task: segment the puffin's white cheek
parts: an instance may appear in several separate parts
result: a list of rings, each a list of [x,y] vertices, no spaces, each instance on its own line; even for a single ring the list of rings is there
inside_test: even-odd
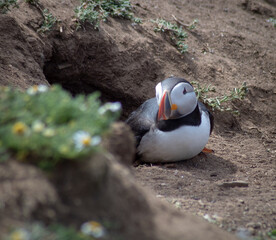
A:
[[[159,105],[161,101],[162,95],[162,87],[161,83],[158,83],[155,89],[156,89],[156,97],[158,104]]]
[[[181,97],[182,98],[177,99],[178,111],[181,115],[186,115],[190,113],[196,108],[197,104],[197,100],[196,96],[194,92],[190,92],[192,93],[188,93]]]

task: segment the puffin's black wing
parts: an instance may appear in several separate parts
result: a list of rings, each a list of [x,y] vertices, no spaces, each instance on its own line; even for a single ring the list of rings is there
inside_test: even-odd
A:
[[[135,135],[137,143],[137,147],[138,146],[140,142],[142,137],[150,130],[151,126],[155,124],[158,111],[158,106],[156,98],[151,98],[142,104],[136,111],[132,112],[126,122],[132,129]]]
[[[204,111],[208,113],[210,121],[211,128],[210,129],[210,133],[211,135],[214,125],[214,116],[212,114],[207,108],[204,104],[199,101],[198,100],[198,104],[200,111]]]

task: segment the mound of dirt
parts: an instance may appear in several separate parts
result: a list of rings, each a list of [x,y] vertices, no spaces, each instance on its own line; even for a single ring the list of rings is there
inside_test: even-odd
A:
[[[3,234],[5,234],[13,227],[22,225],[28,221],[33,221],[37,215],[44,215],[44,217],[52,220],[56,218],[56,214],[53,208],[58,203],[58,195],[56,189],[49,181],[43,172],[36,168],[35,167],[20,163],[14,160],[11,160],[0,164],[0,189],[1,193],[0,198],[0,238],[3,239]]]
[[[98,155],[86,161],[64,164],[60,166],[47,178],[45,173],[32,166],[11,160],[0,165],[0,179],[1,201],[0,235],[1,239],[13,227],[24,226],[27,222],[41,221],[48,223],[58,222],[79,229],[83,222],[93,220],[108,224],[108,235],[103,239],[131,239],[135,240],[146,239],[191,239],[227,239],[231,240],[236,238],[203,220],[189,214],[182,213],[159,201],[151,194],[140,187],[135,180],[129,168],[118,162],[126,156],[126,154],[134,150],[134,142],[133,135],[129,134],[122,135],[123,124],[115,124],[113,135],[107,141],[113,141],[116,136],[121,137],[120,141],[125,143],[123,145],[128,147],[127,151],[116,149],[118,160],[109,153]],[[111,146],[113,142],[109,142],[106,146]]]
[[[139,25],[120,19],[109,19],[107,23],[102,23],[99,32],[87,23],[84,29],[76,31],[73,19],[73,10],[79,1],[60,2],[40,0],[41,5],[47,9],[60,20],[55,29],[48,33],[38,35],[37,31],[43,19],[38,9],[21,1],[19,8],[6,15],[0,15],[0,84],[26,88],[34,84],[50,84],[59,83],[73,94],[88,93],[97,90],[101,91],[103,100],[121,101],[124,109],[122,120],[145,100],[153,96],[156,83],[172,75],[183,77],[190,81],[198,81],[202,85],[213,84],[216,88],[216,95],[221,95],[246,81],[250,91],[245,100],[232,102],[232,106],[241,112],[239,116],[224,112],[215,112],[215,129],[208,146],[215,150],[214,154],[198,156],[188,161],[173,164],[157,165],[142,165],[131,170],[138,181],[163,200],[178,208],[177,212],[145,193],[132,178],[127,170],[115,161],[103,157],[101,169],[111,169],[107,176],[94,175],[81,166],[76,167],[77,171],[70,165],[64,168],[65,175],[58,178],[47,186],[54,190],[51,199],[63,205],[58,215],[59,220],[76,225],[90,216],[86,208],[91,210],[100,209],[98,216],[101,220],[105,218],[120,222],[119,231],[114,230],[114,235],[122,231],[123,236],[132,237],[136,234],[144,234],[145,239],[151,239],[150,234],[156,234],[156,239],[181,239],[181,233],[189,239],[212,239],[214,233],[223,234],[216,227],[207,225],[196,219],[187,215],[186,212],[203,216],[226,230],[234,232],[246,229],[252,235],[264,234],[276,228],[276,163],[276,141],[275,28],[266,20],[270,17],[275,17],[276,7],[274,1],[264,0],[225,1],[221,0],[196,1],[132,0],[134,14],[143,19],[143,24]],[[190,50],[183,55],[173,46],[165,33],[154,32],[155,26],[151,19],[163,18],[185,28],[188,33],[187,43]],[[131,161],[134,152],[131,138],[128,133],[127,145],[115,139],[123,139],[125,130],[117,127],[118,137],[111,138],[116,144],[107,145],[111,152],[124,163]],[[100,178],[100,188],[89,192],[89,183],[94,180]],[[47,214],[36,215],[35,207],[29,211],[34,218],[51,220]],[[48,208],[47,198],[42,191],[41,200],[31,206],[44,205]],[[190,30],[185,27],[195,19],[199,19],[199,23],[196,29]],[[23,217],[15,215],[14,220],[22,221]],[[95,194],[102,200],[102,206],[96,199]],[[76,183],[70,176],[79,179]],[[118,185],[113,189],[113,180]],[[110,216],[105,210],[110,207]],[[129,211],[133,211],[133,216],[129,216]],[[68,212],[68,207],[75,210]],[[192,229],[184,228],[187,224]],[[124,151],[123,156],[118,149]],[[136,231],[132,224],[137,225]],[[91,168],[88,162],[87,169]]]
[[[110,230],[111,235],[110,239],[116,239],[116,238],[140,240],[141,239],[192,239],[235,239],[234,237],[198,218],[189,214],[182,213],[173,209],[166,204],[156,200],[153,196],[141,188],[137,183],[129,171],[113,159],[99,156],[85,164],[79,164],[75,166],[62,167],[63,175],[57,175],[56,184],[63,202],[66,207],[66,211],[59,215],[61,221],[70,225],[75,224],[75,225],[88,220],[92,217],[103,222],[110,222],[112,226]]]

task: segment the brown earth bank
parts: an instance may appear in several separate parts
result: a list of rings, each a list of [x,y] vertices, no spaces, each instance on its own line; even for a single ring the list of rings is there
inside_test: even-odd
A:
[[[155,84],[172,75],[183,77],[190,81],[197,81],[202,85],[211,84],[216,87],[216,95],[221,95],[246,81],[249,91],[245,100],[232,102],[232,107],[240,111],[239,117],[225,112],[215,112],[215,128],[208,145],[215,153],[207,155],[201,154],[193,159],[177,163],[158,165],[140,165],[129,171],[114,160],[103,160],[111,173],[95,191],[100,196],[101,204],[95,198],[95,192],[84,192],[87,186],[97,178],[92,173],[76,184],[72,179],[79,178],[83,170],[72,171],[72,166],[64,166],[64,179],[61,175],[49,182],[41,172],[29,174],[27,169],[26,176],[30,176],[29,183],[38,199],[29,200],[24,194],[26,185],[19,186],[11,176],[1,183],[1,188],[14,189],[11,194],[2,195],[1,202],[7,202],[9,198],[16,202],[1,215],[1,222],[6,227],[9,223],[20,224],[24,218],[32,221],[38,219],[50,221],[57,219],[65,223],[77,226],[91,215],[84,209],[101,209],[96,215],[100,219],[110,216],[109,220],[118,221],[122,226],[112,231],[120,237],[120,232],[125,239],[184,239],[218,239],[227,239],[232,237],[216,228],[189,215],[190,213],[205,218],[224,229],[243,236],[264,234],[276,228],[276,131],[275,28],[266,19],[276,16],[275,1],[252,0],[234,1],[211,0],[207,1],[164,1],[148,1],[144,0],[132,1],[134,15],[143,19],[143,24],[138,25],[122,19],[111,19],[106,23],[102,23],[98,32],[88,24],[82,29],[76,31],[73,19],[74,14],[73,9],[80,3],[76,1],[61,2],[41,0],[41,4],[60,20],[55,29],[48,33],[38,35],[37,31],[43,19],[39,11],[21,0],[18,8],[5,15],[0,14],[0,84],[24,88],[36,84],[51,84],[58,83],[74,94],[91,92],[95,90],[102,91],[102,100],[121,101],[123,105],[123,119],[145,100],[154,96]],[[195,19],[200,20],[195,30],[188,30],[188,52],[182,55],[171,43],[166,35],[154,32],[154,24],[151,19],[162,18],[168,21],[189,24]],[[124,162],[129,162],[125,149],[131,153],[131,147],[111,146],[107,147]],[[31,186],[32,180],[39,178],[38,184],[45,185],[45,192],[35,193],[36,189]],[[11,168],[17,176],[17,163],[11,163],[11,166],[2,165],[2,173]],[[166,204],[143,191],[138,185],[145,186]],[[121,129],[115,139],[123,139]],[[111,185],[114,179],[118,188],[112,189]],[[42,205],[44,211],[37,213],[37,208]],[[60,208],[54,208],[55,202],[60,202]],[[16,213],[10,212],[14,205],[17,209]],[[72,200],[66,201],[67,197],[72,195]],[[178,208],[173,211],[168,205]],[[120,155],[120,148],[126,155]],[[120,212],[120,206],[126,207]],[[68,213],[70,207],[75,210]],[[115,198],[114,202],[106,200]],[[101,188],[108,190],[102,193]],[[130,197],[122,198],[122,194]],[[136,181],[130,176],[135,175]],[[18,214],[21,208],[23,214]],[[64,187],[68,183],[68,190]],[[31,202],[30,207],[26,207]]]

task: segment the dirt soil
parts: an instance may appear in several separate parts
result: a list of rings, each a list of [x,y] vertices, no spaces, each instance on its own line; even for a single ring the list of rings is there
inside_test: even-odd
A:
[[[268,231],[276,226],[276,107],[276,90],[275,67],[276,60],[275,49],[276,45],[275,32],[266,22],[269,16],[275,16],[275,2],[271,3],[263,1],[175,1],[165,4],[158,1],[151,1],[149,5],[155,10],[156,16],[171,20],[173,14],[183,22],[188,23],[194,18],[199,19],[200,23],[196,31],[191,33],[188,40],[189,50],[188,59],[194,59],[195,68],[188,73],[186,67],[184,77],[202,83],[215,85],[218,90],[218,94],[239,85],[245,81],[249,87],[249,93],[246,100],[235,105],[240,112],[240,116],[235,118],[231,115],[215,113],[215,130],[207,146],[215,151],[214,154],[200,155],[188,161],[173,164],[155,165],[141,165],[136,168],[136,177],[141,183],[154,191],[157,197],[170,202],[180,209],[203,216],[217,224],[224,229],[234,232],[245,228],[252,234]],[[236,182],[240,181],[246,185],[237,185]],[[203,49],[208,53],[202,54]],[[179,64],[180,70],[183,64]],[[145,2],[140,5],[145,6]]]
[[[149,189],[158,198],[177,208],[179,212],[187,212],[203,217],[224,229],[233,233],[257,235],[266,233],[276,228],[276,62],[276,31],[272,24],[266,21],[271,17],[276,17],[276,3],[272,0],[259,0],[227,1],[221,0],[195,1],[135,0],[131,1],[135,15],[143,19],[143,24],[139,25],[120,19],[111,19],[106,23],[102,23],[99,31],[95,31],[88,23],[85,28],[76,32],[73,17],[73,10],[79,1],[56,2],[40,0],[41,4],[52,12],[60,21],[52,32],[45,34],[39,34],[35,31],[41,26],[42,18],[38,10],[21,0],[19,9],[13,9],[8,15],[0,15],[0,85],[10,85],[22,88],[41,83],[46,84],[58,83],[74,94],[102,91],[102,100],[121,101],[124,109],[123,120],[146,99],[154,96],[154,87],[160,81],[172,75],[183,77],[190,81],[197,81],[202,85],[212,84],[218,91],[213,94],[222,95],[246,81],[249,91],[245,100],[232,102],[232,106],[240,112],[239,117],[225,112],[215,112],[215,128],[207,146],[215,151],[211,154],[201,154],[193,159],[177,163],[157,165],[139,165],[132,170],[137,182]],[[166,35],[154,32],[154,23],[150,20],[160,18],[173,22],[177,19],[180,23],[189,24],[196,18],[200,21],[195,30],[188,30],[188,52],[183,55],[173,46]]]

